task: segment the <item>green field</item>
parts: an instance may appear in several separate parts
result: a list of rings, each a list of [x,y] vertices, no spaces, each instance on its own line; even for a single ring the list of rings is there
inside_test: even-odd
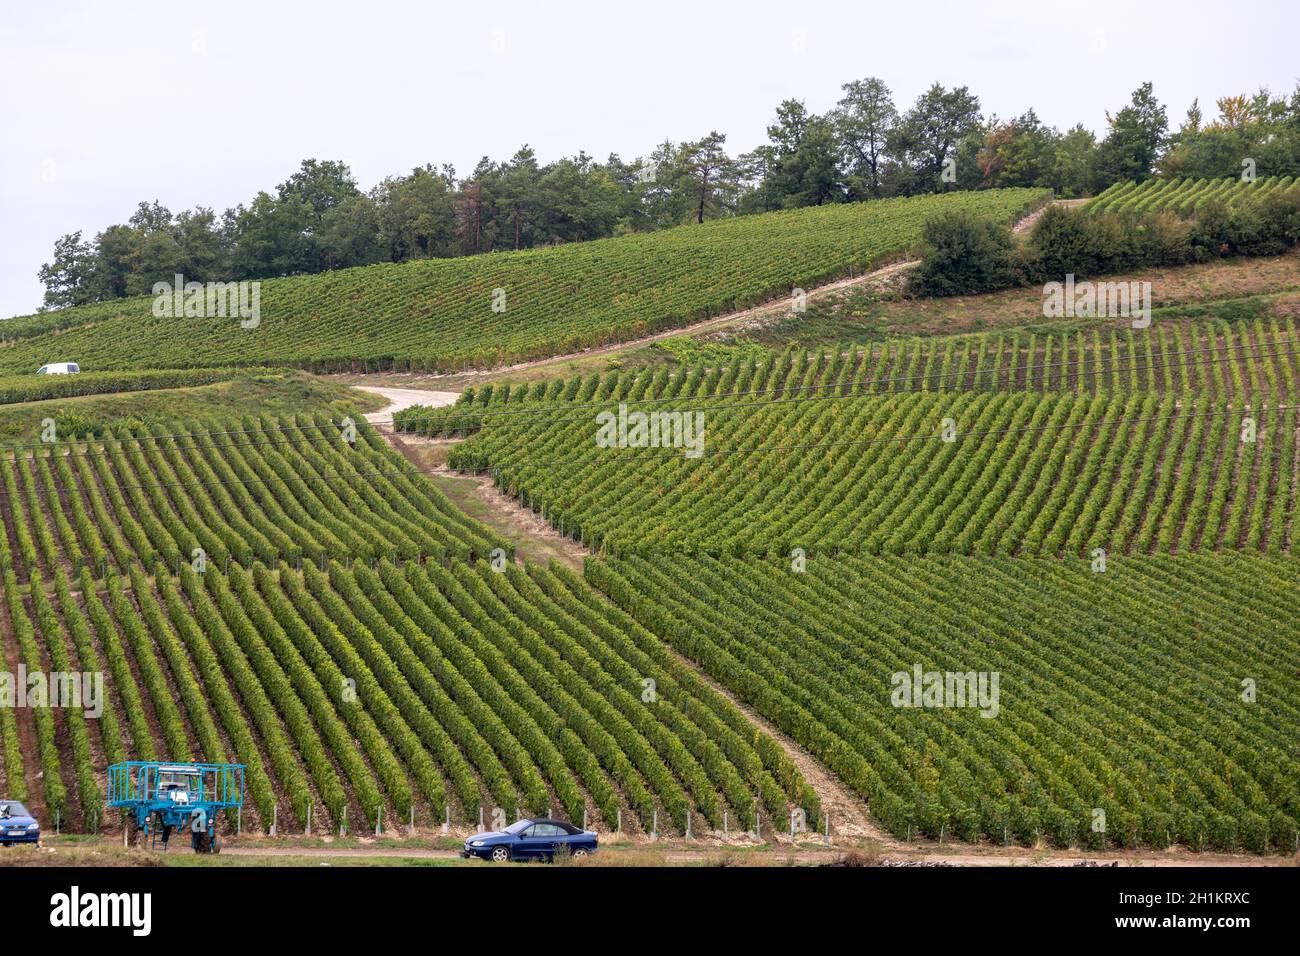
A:
[[[53,435],[59,440],[100,438],[120,429],[158,427],[164,434],[178,422],[218,421],[239,414],[291,415],[329,413],[337,417],[371,411],[384,405],[384,400],[370,393],[356,391],[329,380],[283,369],[270,371],[246,370],[200,370],[196,372],[120,373],[64,377],[75,381],[89,377],[88,390],[68,397],[54,397],[77,390],[75,386],[46,386],[44,377],[8,378],[9,395],[21,400],[0,404],[0,454],[16,445],[40,447],[49,437],[48,422],[53,421]],[[108,383],[114,390],[102,393],[95,390]],[[212,384],[197,384],[211,374]]]
[[[1197,179],[1177,177],[1166,179],[1152,178],[1139,183],[1128,181],[1113,184],[1086,205],[1090,212],[1146,213],[1169,212],[1185,216],[1194,215],[1210,203],[1218,202],[1232,207],[1247,198],[1257,198],[1265,195],[1300,192],[1300,182],[1290,176],[1271,176],[1248,182],[1236,177],[1217,179]]]
[[[566,409],[562,403],[523,404],[483,416],[483,428],[449,454],[452,467],[484,472],[564,533],[608,554],[671,552],[786,555],[794,547],[820,553],[1083,554],[1097,547],[1128,554],[1213,549],[1288,552],[1295,527],[1296,408],[1262,407],[1248,415],[1227,405],[1153,394],[983,393],[967,392],[844,397],[836,395],[691,400],[627,405],[625,411],[699,416],[703,436],[699,458],[688,458],[682,448],[599,447],[597,414],[619,415],[618,404],[607,401]],[[1241,439],[1246,417],[1255,421],[1253,440]]]
[[[228,421],[165,433],[143,429],[96,442],[2,459],[6,521],[0,552],[6,599],[4,629],[28,669],[107,671],[112,698],[101,720],[88,721],[75,709],[32,711],[38,753],[23,753],[14,709],[0,711],[5,791],[78,829],[115,825],[102,817],[103,765],[126,758],[237,761],[248,766],[247,828],[303,826],[310,806],[319,826],[387,820],[476,823],[480,810],[542,814],[549,808],[611,828],[685,830],[692,812],[698,830],[761,813],[780,820],[793,802],[816,819],[818,799],[783,752],[671,655],[659,639],[601,600],[577,575],[509,564],[505,543],[464,515],[364,424],[354,446],[342,440],[337,424],[320,418]]]
[[[465,391],[453,411],[412,408],[398,413],[397,420],[406,431],[432,436],[469,411],[504,412],[504,406],[545,399],[582,403],[601,401],[687,400],[729,396],[821,396],[902,392],[1005,391],[1073,392],[1077,394],[1175,392],[1204,397],[1247,399],[1290,394],[1300,379],[1300,331],[1292,317],[1254,316],[1248,318],[1158,322],[1149,330],[1118,328],[1110,321],[1082,320],[1078,329],[1021,330],[936,337],[895,337],[882,343],[774,350],[753,343],[722,344],[675,338],[666,341],[665,360],[638,367],[526,383],[494,382]]]
[[[527,251],[369,267],[265,281],[261,291],[261,323],[256,329],[243,329],[236,318],[154,318],[151,298],[128,299],[7,321],[0,334],[13,342],[0,352],[0,372],[35,371],[55,351],[91,371],[243,365],[292,365],[320,371],[379,370],[447,370],[522,361],[633,338],[752,305],[903,257],[918,244],[925,219],[944,209],[964,208],[1008,222],[1047,197],[1042,189],[1010,189],[818,207],[729,219],[651,233]]]
[[[1032,311],[952,335],[925,328],[929,300],[890,300],[911,334],[837,328],[838,311],[817,315],[809,349],[793,342],[801,312],[783,316],[761,341],[671,338],[647,356],[586,355],[581,375],[530,367],[524,381],[474,379],[453,407],[397,412],[392,434],[361,419],[384,401],[308,371],[438,371],[504,363],[625,340],[787,294],[909,254],[928,215],[957,206],[1010,222],[1044,195],[1011,189],[811,208],[564,247],[268,280],[257,330],[226,320],[154,320],[144,299],[13,320],[0,377],[0,642],[8,669],[102,672],[109,695],[98,718],[72,708],[0,708],[0,789],[68,832],[120,834],[121,819],[104,811],[106,765],[125,759],[236,761],[248,767],[244,832],[314,833],[499,822],[546,813],[639,840],[652,832],[706,839],[761,818],[765,840],[803,820],[850,840],[901,839],[1036,847],[1292,853],[1300,834],[1297,511],[1300,506],[1300,358],[1285,256],[1260,269],[1249,292],[1234,298],[1226,265],[1186,272],[1149,329],[1100,320],[1041,321]],[[893,691],[916,672],[997,677],[997,698],[900,704]],[[596,439],[635,412],[698,417],[696,456],[670,435],[669,448]],[[1183,183],[1113,190],[1095,201],[1180,211],[1206,190]],[[98,371],[52,379],[22,374],[57,353]],[[506,289],[506,312],[490,310],[494,288]]]
[[[1300,566],[1291,560],[1247,556],[1225,561],[1212,556],[1136,558],[1112,561],[1101,574],[1091,562],[1026,559],[810,559],[801,572],[786,562],[661,556],[589,564],[591,581],[819,757],[868,802],[874,817],[897,837],[1094,847],[1170,846],[1292,853],[1300,828],[1300,784],[1296,614],[1300,609]],[[923,672],[999,674],[995,703],[990,677],[980,707],[900,705],[894,675]]]

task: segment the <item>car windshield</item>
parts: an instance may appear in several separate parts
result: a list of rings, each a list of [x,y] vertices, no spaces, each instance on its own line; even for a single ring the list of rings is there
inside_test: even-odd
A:
[[[19,817],[30,815],[26,807],[18,801],[0,801],[0,818]]]
[[[504,832],[512,834],[518,834],[527,828],[532,825],[532,821],[527,819],[517,821],[506,828]]]

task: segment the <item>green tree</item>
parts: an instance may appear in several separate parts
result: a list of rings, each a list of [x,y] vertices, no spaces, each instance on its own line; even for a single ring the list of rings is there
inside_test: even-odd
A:
[[[1154,96],[1152,83],[1147,82],[1134,91],[1131,103],[1120,110],[1113,117],[1108,113],[1109,132],[1099,147],[1097,162],[1099,186],[1103,187],[1122,180],[1145,180],[1153,175],[1167,139],[1168,123],[1165,109]]]
[[[967,136],[978,131],[982,117],[978,99],[965,86],[948,90],[936,83],[918,98],[891,131],[886,143],[886,152],[897,165],[892,192],[905,195],[938,191],[947,185],[942,178],[946,161],[953,158],[956,146]]]
[[[378,211],[379,239],[390,261],[397,262],[413,259],[448,257],[459,254],[454,206],[455,170],[447,165],[438,170],[428,164],[413,170],[409,176],[387,178],[377,186],[372,195]]]
[[[533,244],[533,223],[536,216],[538,199],[537,193],[540,171],[534,151],[525,143],[501,170],[501,192],[500,199],[504,213],[507,217],[513,249],[527,248]]]
[[[57,309],[83,304],[95,300],[94,280],[95,252],[91,244],[82,241],[82,233],[78,231],[62,236],[56,241],[51,262],[43,264],[38,271],[38,277],[45,286],[42,310]]]
[[[175,217],[173,231],[183,265],[183,272],[187,279],[203,282],[224,280],[229,274],[229,253],[212,209],[199,207],[192,211],[186,209]]]
[[[318,234],[318,247],[328,268],[345,268],[382,262],[388,257],[381,235],[378,206],[369,195],[357,194],[328,209],[322,217]]]
[[[231,258],[233,278],[264,278],[299,273],[311,258],[308,253],[307,225],[313,214],[298,195],[292,193],[279,200],[264,191],[258,194],[247,208],[239,206],[229,214],[233,222],[234,246]]]
[[[713,131],[698,141],[683,144],[677,160],[684,186],[689,189],[697,223],[703,223],[706,217],[715,218],[730,213],[734,208],[739,185],[739,174],[736,162],[725,152],[725,135]]]
[[[832,118],[847,161],[850,193],[856,198],[882,196],[882,181],[886,142],[899,117],[887,84],[875,76],[842,85],[843,97],[838,103]]]
[[[1038,185],[1049,185],[1060,196],[1069,198],[1093,195],[1097,190],[1096,172],[1097,146],[1095,135],[1080,124],[1072,128],[1057,140],[1045,182]]]
[[[779,104],[775,121],[767,130],[769,142],[744,158],[742,165],[749,176],[761,170],[761,181],[745,204],[746,211],[789,208],[836,201],[844,197],[843,176],[840,166],[841,147],[832,120],[809,113],[802,102],[791,99]]]

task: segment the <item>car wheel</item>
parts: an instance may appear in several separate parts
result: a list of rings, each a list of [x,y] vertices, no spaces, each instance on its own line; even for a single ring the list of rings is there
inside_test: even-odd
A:
[[[491,861],[501,863],[510,861],[510,851],[505,845],[500,845],[493,848],[490,855]]]
[[[588,857],[588,852],[585,848],[579,847],[572,850],[571,855],[573,859],[582,859]]]

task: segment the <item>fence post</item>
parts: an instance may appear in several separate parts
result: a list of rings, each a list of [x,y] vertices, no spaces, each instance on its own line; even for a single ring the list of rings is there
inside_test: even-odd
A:
[[[340,837],[346,836],[347,830],[347,807],[345,803],[343,808],[342,817],[340,824]]]
[[[686,821],[685,836],[688,840],[692,838],[691,825],[691,814],[688,809],[686,812]]]
[[[311,836],[311,827],[312,807],[309,802],[307,809],[306,820],[306,827],[305,836]]]
[[[444,833],[449,832],[450,820],[450,808],[449,804],[445,804],[445,821],[442,828]]]
[[[824,831],[825,841],[828,845],[830,843],[829,828],[829,813],[824,814]]]
[[[414,804],[413,802],[410,808],[409,827],[410,835],[414,837],[415,831]]]
[[[658,833],[657,830],[657,810],[653,811],[652,828],[652,840],[657,838]]]
[[[588,827],[588,812],[586,807],[584,805],[583,813],[582,826],[585,831]]]
[[[616,833],[621,833],[621,807],[616,812]]]
[[[728,817],[727,812],[724,808],[723,815],[723,830],[724,836],[728,833]]]
[[[375,835],[377,838],[381,836],[382,832],[382,804],[378,807],[375,830]]]
[[[270,830],[270,836],[275,837],[277,833],[278,809],[278,805],[273,805],[273,818]]]
[[[484,813],[482,805],[480,805],[479,812],[478,828],[478,832],[482,832],[484,825]]]
[[[242,834],[242,805],[237,808],[237,836]]]

